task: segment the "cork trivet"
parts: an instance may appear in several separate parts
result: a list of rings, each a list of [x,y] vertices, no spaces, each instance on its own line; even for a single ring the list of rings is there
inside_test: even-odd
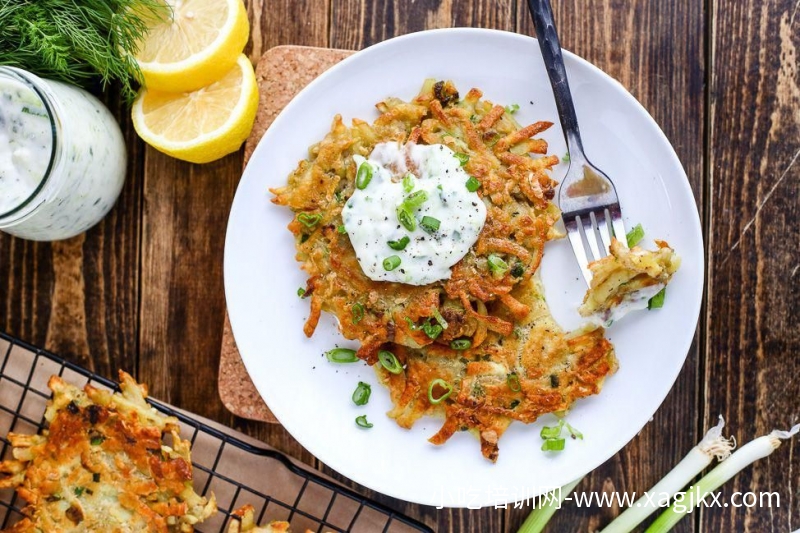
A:
[[[267,51],[260,60],[256,69],[260,98],[255,124],[245,145],[244,160],[246,164],[262,136],[279,113],[301,89],[329,68],[354,52],[350,51],[298,46],[278,46]],[[235,343],[228,316],[226,312],[222,341],[218,388],[222,403],[234,414],[244,418],[272,423],[279,423],[258,393],[247,372]]]

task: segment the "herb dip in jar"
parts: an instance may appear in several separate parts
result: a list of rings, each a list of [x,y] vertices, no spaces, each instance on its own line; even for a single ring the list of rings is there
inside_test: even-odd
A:
[[[65,239],[86,231],[104,217],[116,201],[124,182],[126,163],[125,145],[120,129],[110,112],[94,97],[82,89],[59,82],[41,79],[25,71],[10,67],[0,67],[0,230],[22,238],[45,241]]]

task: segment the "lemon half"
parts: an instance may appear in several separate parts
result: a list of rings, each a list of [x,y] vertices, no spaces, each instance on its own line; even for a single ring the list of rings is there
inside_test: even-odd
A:
[[[218,81],[195,91],[179,93],[171,93],[142,88],[132,107],[133,125],[141,138],[158,150],[178,159],[196,163],[206,163],[220,158],[237,150],[249,135],[253,125],[258,105],[258,88],[252,65],[245,55],[240,54],[234,66]]]
[[[233,67],[247,42],[249,34],[249,26],[246,10],[242,0],[167,0],[173,14],[169,20],[154,21],[144,40],[140,42],[136,58],[144,78],[144,85],[149,89],[175,92],[196,90],[218,80]]]

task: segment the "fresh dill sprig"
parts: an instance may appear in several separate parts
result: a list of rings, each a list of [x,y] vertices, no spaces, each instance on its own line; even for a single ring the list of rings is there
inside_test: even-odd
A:
[[[139,43],[155,20],[163,20],[171,15],[170,7],[162,0],[0,0],[0,65],[14,66],[30,71],[45,78],[68,82],[85,87],[99,79],[104,89],[112,81],[119,81],[123,96],[130,102],[135,94],[135,84],[143,78],[134,57]]]

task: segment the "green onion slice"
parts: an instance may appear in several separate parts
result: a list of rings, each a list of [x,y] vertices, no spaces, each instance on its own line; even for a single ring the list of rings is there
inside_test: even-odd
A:
[[[517,392],[521,391],[521,386],[519,378],[515,371],[507,375],[507,383],[509,387],[513,392]]]
[[[573,439],[578,439],[583,440],[584,437],[582,433],[568,423],[565,422],[565,425],[568,431]]]
[[[318,224],[322,220],[322,215],[318,213],[311,214],[311,213],[302,212],[297,215],[298,222],[299,221],[307,227],[311,228]]]
[[[428,398],[430,403],[434,405],[438,404],[448,398],[451,394],[453,389],[451,384],[440,378],[437,378],[430,383],[428,391]],[[434,397],[434,388],[438,386],[446,391],[438,397]]]
[[[344,348],[335,348],[325,353],[326,356],[329,361],[335,363],[352,363],[358,361],[355,350]]]
[[[562,157],[562,161],[565,163],[569,163],[570,161],[570,156],[569,152],[566,152],[564,156]]]
[[[402,204],[407,210],[411,210],[420,206],[426,202],[429,198],[428,193],[423,190],[419,190],[408,195],[404,200]]]
[[[414,186],[414,180],[413,182],[414,177],[412,173],[407,173],[404,177],[402,183],[404,192],[409,193],[413,190]]]
[[[398,220],[404,228],[405,227],[409,231],[414,231],[416,228],[416,220],[412,214],[409,210],[405,208],[405,204],[401,204],[401,205],[397,207],[396,213]]]
[[[471,346],[471,341],[468,339],[456,339],[450,342],[450,347],[455,350],[459,350],[461,351],[469,349]]]
[[[354,392],[353,391],[352,399],[356,406],[361,406],[365,405],[368,403],[371,393],[371,387],[369,384],[359,381],[358,385]]]
[[[445,330],[448,328],[448,324],[437,308],[434,308],[432,312],[433,316],[441,327]]]
[[[347,232],[347,231],[344,225],[339,225],[337,228],[338,233],[342,234],[346,234]]]
[[[421,327],[425,334],[430,338],[434,340],[442,333],[443,329],[441,325],[436,324],[432,324],[429,322],[425,322]]]
[[[466,182],[466,187],[469,192],[475,192],[480,188],[482,184],[481,183],[478,179],[473,176],[470,176],[468,180]]]
[[[552,439],[546,439],[541,448],[544,451],[560,451],[564,450],[565,442],[565,438],[556,438]]]
[[[367,419],[366,415],[362,415],[357,417],[356,417],[355,421],[358,426],[362,428],[368,429],[373,427],[373,424],[367,421]]]
[[[459,160],[460,166],[465,166],[468,162],[470,158],[469,154],[463,153],[458,152],[453,155]]]
[[[522,263],[518,262],[512,267],[511,271],[511,275],[516,278],[522,277],[525,271],[525,268]]]
[[[654,296],[648,301],[648,309],[658,309],[663,307],[666,293],[666,287],[664,287]]]
[[[505,106],[505,111],[509,114],[513,114],[517,112],[520,108],[519,104],[514,103],[516,104],[512,104],[509,106]]]
[[[387,244],[391,249],[399,251],[404,250],[409,243],[411,239],[407,236],[403,236],[402,238],[398,240],[388,241]]]
[[[378,353],[378,358],[382,366],[388,371],[394,374],[398,374],[402,373],[403,369],[402,365],[397,358],[392,352],[385,350],[380,350]]]
[[[102,444],[104,440],[104,437],[100,436],[94,436],[96,437],[92,437],[90,441],[91,445],[96,446]]]
[[[383,262],[383,266],[386,271],[391,271],[397,268],[401,264],[401,260],[399,256],[394,255],[386,258]]]
[[[364,315],[364,307],[361,303],[356,303],[351,306],[352,322],[353,324],[357,324],[363,319]]]
[[[420,222],[420,227],[426,231],[432,233],[438,230],[441,222],[437,219],[433,217],[428,216],[424,216]]]
[[[555,439],[560,438],[561,432],[565,422],[561,418],[556,426],[543,426],[540,433],[541,438],[545,440],[550,439]]]
[[[628,247],[632,248],[640,242],[643,238],[645,233],[643,228],[641,224],[637,224],[634,228],[629,231],[626,236],[627,240]]]
[[[303,298],[307,290],[302,287],[301,287],[297,289],[297,296],[301,298]]]
[[[373,170],[371,165],[365,161],[358,167],[356,179],[356,187],[361,190],[365,189],[371,181],[373,174]]]
[[[487,259],[488,265],[491,272],[495,277],[501,277],[508,271],[509,267],[507,263],[497,254],[490,254]]]

